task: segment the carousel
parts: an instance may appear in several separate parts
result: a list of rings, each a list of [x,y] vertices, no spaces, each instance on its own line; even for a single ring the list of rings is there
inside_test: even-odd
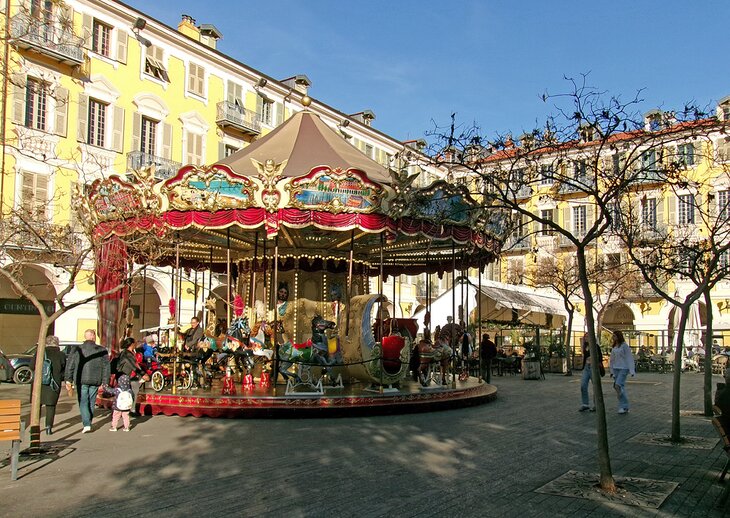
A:
[[[426,274],[427,294],[429,278],[463,268],[482,268],[498,256],[504,237],[504,214],[482,210],[465,187],[441,180],[419,189],[404,168],[388,169],[359,151],[309,110],[305,109],[244,149],[210,166],[184,166],[172,178],[158,179],[153,168],[96,180],[77,201],[102,246],[95,276],[98,290],[126,282],[130,262],[148,261],[171,270],[174,298],[170,303],[170,320],[154,332],[167,335],[171,350],[152,367],[152,378],[136,398],[141,413],[223,417],[381,414],[432,410],[484,403],[496,397],[496,389],[475,377],[457,375],[455,360],[459,326],[445,327],[434,337],[427,318],[424,329],[418,329],[415,319],[395,318],[396,294],[384,294],[383,281],[394,276]],[[191,351],[183,347],[179,311],[184,292],[182,272],[194,270],[207,277],[207,300],[199,315],[205,336]],[[100,302],[101,335],[104,343],[116,343],[125,331],[120,321],[130,296],[124,289]],[[212,289],[213,277],[226,291]]]

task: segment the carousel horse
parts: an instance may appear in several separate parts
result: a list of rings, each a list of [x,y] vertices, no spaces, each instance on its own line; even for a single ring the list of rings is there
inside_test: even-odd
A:
[[[233,319],[225,334],[225,339],[223,346],[223,351],[230,351],[234,360],[236,368],[241,372],[245,372],[249,371],[253,368],[254,364],[253,352],[248,348],[249,338],[251,331],[248,322],[248,318],[244,316],[240,316]]]
[[[340,354],[335,338],[334,351],[330,355],[330,342],[325,333],[326,329],[335,329],[335,322],[329,321],[316,314],[311,323],[312,337],[304,343],[294,344],[287,342],[279,346],[279,354],[280,364],[279,371],[287,381],[292,374],[288,370],[293,364],[297,363],[308,368],[312,365],[319,365],[325,368],[339,362]],[[298,383],[302,380],[298,373],[294,375]]]
[[[432,363],[438,363],[440,370],[442,386],[446,384],[446,372],[453,350],[446,342],[437,340],[435,346],[428,340],[423,339],[418,343],[418,355],[420,363],[418,369],[418,377],[422,386],[426,387],[430,382],[429,371],[431,367]]]

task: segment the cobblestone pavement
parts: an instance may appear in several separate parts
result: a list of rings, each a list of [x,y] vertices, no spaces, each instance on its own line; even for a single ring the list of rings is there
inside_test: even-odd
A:
[[[519,517],[536,516],[724,516],[730,512],[717,507],[724,488],[717,480],[726,459],[718,440],[713,449],[695,449],[645,444],[631,439],[640,433],[670,434],[671,374],[641,374],[627,383],[632,409],[628,415],[615,414],[615,397],[608,378],[603,378],[613,475],[675,481],[678,486],[657,510],[539,493],[534,490],[571,470],[597,473],[595,413],[579,412],[579,377],[548,374],[545,380],[526,381],[514,375],[492,379],[499,391],[496,401],[479,407],[431,413],[363,418],[248,420],[218,420],[159,416],[133,419],[132,432],[109,432],[109,413],[99,411],[92,433],[83,435],[75,402],[62,395],[50,455],[22,460],[19,481],[11,482],[7,460],[0,469],[0,513],[5,516],[326,516],[461,516]],[[682,376],[682,435],[718,438],[709,420],[699,415],[702,408],[702,375],[690,373]],[[5,383],[0,384],[0,398],[27,397],[28,389]],[[0,460],[9,452],[9,443],[0,443]]]

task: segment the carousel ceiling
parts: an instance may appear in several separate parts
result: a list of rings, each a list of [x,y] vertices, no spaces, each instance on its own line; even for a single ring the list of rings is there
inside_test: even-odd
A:
[[[96,237],[149,235],[158,237],[162,263],[224,270],[228,261],[263,268],[264,260],[278,256],[280,269],[346,271],[351,261],[357,271],[377,275],[381,262],[387,273],[435,272],[486,264],[496,258],[504,238],[505,214],[483,209],[464,188],[440,181],[422,189],[412,187],[414,176],[387,170],[361,153],[309,111],[297,113],[276,130],[219,163],[204,167],[184,166],[172,179],[156,179],[153,168],[132,172],[126,177],[113,176],[95,181],[77,201],[83,215],[93,225]]]

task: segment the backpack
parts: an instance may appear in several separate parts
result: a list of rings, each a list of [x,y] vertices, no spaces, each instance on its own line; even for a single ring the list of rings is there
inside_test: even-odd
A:
[[[52,385],[50,386],[56,385],[52,373],[52,361],[48,358],[46,353],[44,351],[44,357],[42,369],[42,384],[45,385]]]
[[[117,409],[122,411],[126,411],[131,409],[134,403],[133,396],[131,392],[125,390],[120,392],[117,396],[116,401],[116,405]]]

